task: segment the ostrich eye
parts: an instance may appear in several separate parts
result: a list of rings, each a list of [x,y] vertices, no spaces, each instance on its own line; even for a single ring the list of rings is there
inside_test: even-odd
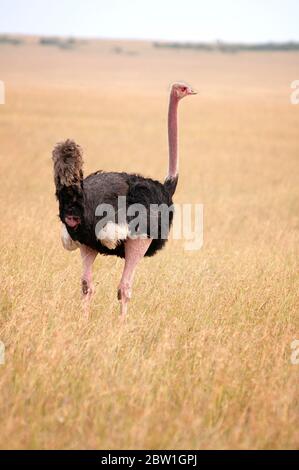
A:
[[[181,89],[183,93],[184,92],[186,91],[186,87],[182,87]]]

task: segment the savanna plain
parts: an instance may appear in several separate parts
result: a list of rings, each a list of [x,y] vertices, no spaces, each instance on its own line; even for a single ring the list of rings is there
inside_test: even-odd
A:
[[[0,365],[1,448],[21,449],[136,449],[198,449],[299,448],[298,365],[291,364],[291,342],[299,337],[299,256],[299,106],[290,104],[291,82],[299,77],[299,53],[289,52],[252,52],[231,54],[162,49],[143,42],[79,41],[68,48],[38,43],[35,38],[24,38],[22,45],[0,44],[0,78],[5,84],[6,102],[0,106],[1,283],[0,338],[5,347],[5,363]],[[97,169],[136,172],[162,180],[167,172],[167,131],[166,124],[169,84],[184,79],[200,91],[198,96],[184,99],[180,105],[180,178],[175,203],[202,203],[204,208],[204,246],[198,251],[184,251],[184,240],[170,240],[163,252],[141,262],[136,274],[127,323],[119,323],[116,289],[122,272],[122,260],[98,255],[94,268],[96,290],[88,322],[82,313],[80,287],[81,265],[80,254],[62,249],[52,173],[51,150],[56,142],[73,137],[84,149],[86,175]]]

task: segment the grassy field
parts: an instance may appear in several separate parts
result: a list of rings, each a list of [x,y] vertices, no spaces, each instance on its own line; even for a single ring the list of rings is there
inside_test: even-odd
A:
[[[0,106],[0,150],[1,246],[0,339],[5,345],[5,364],[0,366],[1,448],[88,448],[265,449],[299,448],[299,408],[298,389],[299,367],[290,363],[290,342],[299,337],[299,159],[299,106],[290,105],[290,83],[299,77],[299,53],[255,53],[227,54],[155,49],[148,43],[91,42],[66,49],[29,42],[22,45],[0,45],[1,78],[6,84],[6,104]],[[201,94],[183,101],[180,108],[180,180],[175,199],[176,203],[204,203],[204,247],[198,252],[185,252],[182,241],[171,241],[160,254],[139,264],[127,324],[119,325],[116,293],[123,261],[99,256],[95,263],[96,292],[89,323],[82,318],[80,299],[80,253],[62,250],[52,174],[51,150],[56,142],[69,136],[82,145],[85,153],[85,174],[97,169],[134,171],[163,180],[167,167],[166,118],[169,84],[181,78],[191,83]]]

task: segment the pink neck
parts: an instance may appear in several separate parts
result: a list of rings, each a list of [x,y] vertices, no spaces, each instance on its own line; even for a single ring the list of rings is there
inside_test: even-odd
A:
[[[177,151],[178,143],[177,118],[178,98],[172,92],[170,96],[168,115],[168,132],[169,154],[169,166],[168,177],[173,177],[177,176],[178,170],[178,149]]]

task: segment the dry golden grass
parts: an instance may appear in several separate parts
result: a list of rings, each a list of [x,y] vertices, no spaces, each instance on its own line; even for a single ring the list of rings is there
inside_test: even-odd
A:
[[[290,81],[299,78],[298,54],[290,53],[224,55],[156,50],[144,43],[129,43],[121,46],[135,54],[114,54],[110,42],[96,42],[69,50],[30,44],[17,47],[0,45],[1,78],[6,83],[6,104],[0,107],[0,195],[4,211],[1,218],[1,299],[0,338],[6,345],[5,365],[0,365],[1,423],[1,448],[110,448],[201,448],[297,448],[299,439],[298,416],[298,367],[290,364],[290,342],[298,336],[299,148],[299,107],[289,105]],[[184,252],[183,241],[171,241],[163,252],[142,262],[137,273],[128,323],[120,328],[116,292],[123,261],[99,256],[95,264],[96,292],[92,307],[92,318],[88,323],[82,319],[80,304],[80,255],[62,250],[50,158],[53,144],[67,137],[74,137],[85,149],[86,173],[97,169],[137,171],[163,180],[167,165],[166,116],[169,82],[184,78],[201,91],[200,97],[186,99],[180,107],[181,169],[176,202],[200,202],[204,204],[204,248],[197,252]]]

